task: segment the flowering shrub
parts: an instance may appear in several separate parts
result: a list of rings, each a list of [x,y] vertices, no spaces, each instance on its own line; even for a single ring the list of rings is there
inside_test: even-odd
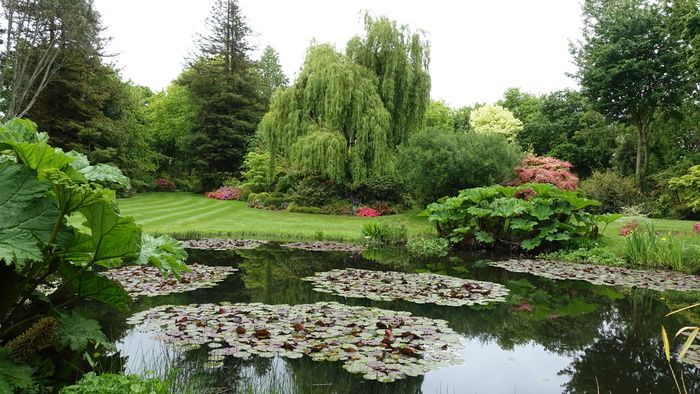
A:
[[[627,223],[620,229],[620,235],[625,237],[628,236],[639,229],[640,227],[640,223],[636,221],[631,221]]]
[[[380,213],[381,216],[388,215],[395,213],[394,209],[389,202],[385,201],[376,201],[370,205],[370,208]]]
[[[578,187],[578,177],[571,173],[572,164],[552,157],[544,156],[530,156],[523,160],[521,166],[515,169],[519,179],[520,184],[533,182],[536,183],[549,183],[566,190],[576,190]]]
[[[177,186],[172,182],[169,180],[165,178],[155,179],[154,183],[157,191],[166,192],[172,192],[177,190]]]
[[[700,234],[700,222],[694,224],[693,229],[696,234]]]
[[[361,217],[376,217],[381,216],[381,213],[378,211],[368,207],[360,207],[362,208],[358,208],[356,212],[356,216]]]
[[[220,188],[215,191],[209,192],[206,193],[206,197],[215,199],[224,200],[237,200],[241,198],[242,189],[238,187],[225,186]]]

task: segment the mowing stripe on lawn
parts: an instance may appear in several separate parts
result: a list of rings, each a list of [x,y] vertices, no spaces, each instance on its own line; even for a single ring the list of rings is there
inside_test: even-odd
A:
[[[207,205],[193,209],[181,210],[170,214],[155,216],[157,217],[145,218],[140,220],[139,221],[137,217],[137,223],[144,224],[159,222],[163,220],[173,218],[178,219],[182,219],[183,222],[189,221],[190,219],[195,218],[201,217],[210,213],[215,215],[219,213],[230,209],[232,207],[226,206],[222,206],[217,209],[213,209],[213,207],[208,205]],[[194,213],[203,211],[210,211],[202,213],[197,215]]]
[[[174,210],[181,211],[185,211],[202,207],[211,206],[207,201],[184,201],[164,206],[153,204],[143,204],[135,208],[125,207],[122,210],[127,214],[132,215],[153,216],[157,216],[171,212]]]

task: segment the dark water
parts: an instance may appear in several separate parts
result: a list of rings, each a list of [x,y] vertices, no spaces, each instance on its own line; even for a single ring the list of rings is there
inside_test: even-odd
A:
[[[692,320],[697,324],[698,313],[664,317],[669,311],[698,301],[698,294],[668,293],[598,286],[579,281],[556,281],[486,266],[478,261],[488,256],[466,256],[415,261],[400,253],[388,251],[370,251],[360,255],[295,251],[268,245],[253,251],[190,251],[190,261],[202,264],[235,266],[239,271],[214,288],[137,301],[134,312],[158,305],[222,302],[251,302],[296,304],[329,301],[407,311],[417,315],[447,320],[451,328],[463,336],[462,365],[442,368],[421,377],[410,378],[388,384],[367,381],[342,369],[340,362],[315,362],[307,358],[293,360],[278,358],[227,359],[224,368],[210,372],[201,368],[205,356],[200,350],[177,355],[146,334],[133,331],[124,322],[125,316],[109,315],[108,330],[117,341],[122,356],[127,357],[127,372],[153,371],[175,377],[180,390],[194,392],[387,393],[676,393],[669,367],[663,355],[659,332],[661,324],[674,331]],[[511,290],[509,302],[483,307],[453,307],[396,302],[377,302],[361,299],[349,299],[312,291],[312,284],[299,280],[316,272],[345,267],[379,270],[423,271],[501,283]],[[689,365],[672,361],[677,376],[682,375],[689,393],[700,393],[700,370]],[[525,303],[532,305],[532,311],[514,311],[514,307]]]

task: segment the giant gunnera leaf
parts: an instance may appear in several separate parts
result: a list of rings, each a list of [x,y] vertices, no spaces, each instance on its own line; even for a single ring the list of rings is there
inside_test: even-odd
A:
[[[41,245],[49,242],[53,228],[59,217],[59,211],[53,200],[46,196],[48,184],[39,181],[31,170],[22,165],[5,162],[0,164],[0,259],[9,265],[13,263],[21,267],[25,262],[43,259]]]

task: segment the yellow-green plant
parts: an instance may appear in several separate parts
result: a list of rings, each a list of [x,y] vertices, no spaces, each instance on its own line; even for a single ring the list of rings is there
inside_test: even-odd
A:
[[[678,358],[682,360],[686,355],[688,351],[695,341],[700,331],[700,326],[696,325],[691,325],[680,328],[673,337],[674,340],[680,336],[687,333],[687,337],[678,354]],[[685,387],[681,387],[671,365],[671,341],[664,326],[662,324],[661,331],[661,336],[663,344],[664,355],[669,365],[677,389],[680,394],[687,394]],[[667,314],[667,317],[680,312],[700,306],[700,302],[686,307],[678,309]]]

